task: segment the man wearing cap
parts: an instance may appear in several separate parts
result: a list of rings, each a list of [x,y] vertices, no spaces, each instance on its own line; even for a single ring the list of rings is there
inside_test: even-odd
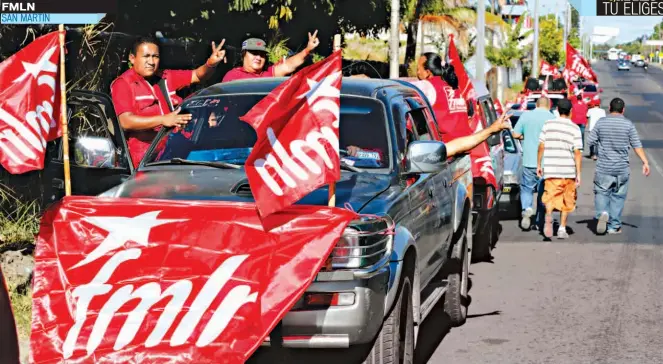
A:
[[[281,77],[292,73],[305,62],[307,56],[319,45],[319,41],[316,30],[313,34],[308,33],[308,43],[306,48],[300,52],[280,63],[265,68],[267,57],[267,50],[265,41],[257,38],[251,38],[244,41],[241,48],[242,66],[234,68],[228,72],[223,78],[222,82],[227,82],[241,79],[265,77]]]

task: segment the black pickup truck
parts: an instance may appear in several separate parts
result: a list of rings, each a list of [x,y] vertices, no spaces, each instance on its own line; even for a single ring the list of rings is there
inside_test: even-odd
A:
[[[455,326],[462,324],[467,316],[469,253],[472,247],[471,188],[471,160],[466,154],[448,159],[445,145],[430,136],[438,135],[437,124],[427,102],[413,87],[394,81],[345,78],[342,83],[339,136],[341,158],[355,158],[344,167],[336,187],[337,207],[349,205],[359,213],[386,215],[395,223],[395,235],[384,238],[343,236],[332,256],[332,271],[320,273],[302,298],[284,318],[281,325],[282,345],[289,348],[330,349],[341,354],[351,349],[366,349],[362,359],[367,363],[397,362],[400,355],[412,357],[417,329],[438,301],[443,300],[444,310]],[[75,91],[68,95],[72,194],[116,197],[251,202],[253,197],[242,167],[256,140],[255,130],[238,118],[286,79],[268,78],[218,84],[202,90],[184,101],[182,109],[194,117],[182,130],[162,129],[135,171],[132,166],[125,139],[108,96],[92,92]],[[63,196],[64,190],[61,146],[57,142],[50,145],[48,166],[44,172],[49,198],[53,201]],[[327,205],[327,189],[322,187],[297,203]],[[317,294],[337,294],[338,300],[321,308],[305,298]],[[362,156],[349,157],[348,146],[372,151]],[[405,125],[409,118],[416,124],[409,132]],[[269,351],[270,341],[266,340],[261,351]],[[351,224],[349,229],[371,229]]]

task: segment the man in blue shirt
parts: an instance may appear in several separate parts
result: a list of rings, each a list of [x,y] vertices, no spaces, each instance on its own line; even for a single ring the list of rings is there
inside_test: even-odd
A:
[[[523,140],[523,168],[520,193],[522,212],[521,228],[524,230],[529,230],[531,226],[531,218],[534,213],[533,206],[533,195],[535,187],[538,193],[535,225],[540,229],[544,221],[545,207],[541,201],[541,197],[543,193],[543,179],[538,177],[536,172],[537,166],[537,158],[539,143],[539,136],[545,122],[555,117],[550,111],[550,102],[548,98],[541,96],[536,103],[536,109],[524,112],[513,131],[514,138]]]

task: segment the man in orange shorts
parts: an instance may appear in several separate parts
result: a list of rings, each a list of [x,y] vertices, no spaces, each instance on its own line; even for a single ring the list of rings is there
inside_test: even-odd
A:
[[[545,236],[549,238],[553,236],[552,217],[553,211],[557,210],[561,212],[561,219],[557,235],[559,239],[569,238],[566,229],[568,214],[575,210],[576,200],[576,188],[580,185],[581,177],[582,135],[578,125],[571,120],[572,108],[571,102],[566,99],[561,99],[558,104],[559,118],[555,118],[545,122],[539,137],[537,175],[545,179],[542,201],[546,207],[545,223],[543,231]]]

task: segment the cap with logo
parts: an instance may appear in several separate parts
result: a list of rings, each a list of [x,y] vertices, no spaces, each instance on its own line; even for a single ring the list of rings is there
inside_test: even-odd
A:
[[[258,51],[267,52],[266,45],[266,44],[262,39],[256,38],[249,38],[242,43],[242,47],[241,49],[242,51],[246,50],[251,51]]]

